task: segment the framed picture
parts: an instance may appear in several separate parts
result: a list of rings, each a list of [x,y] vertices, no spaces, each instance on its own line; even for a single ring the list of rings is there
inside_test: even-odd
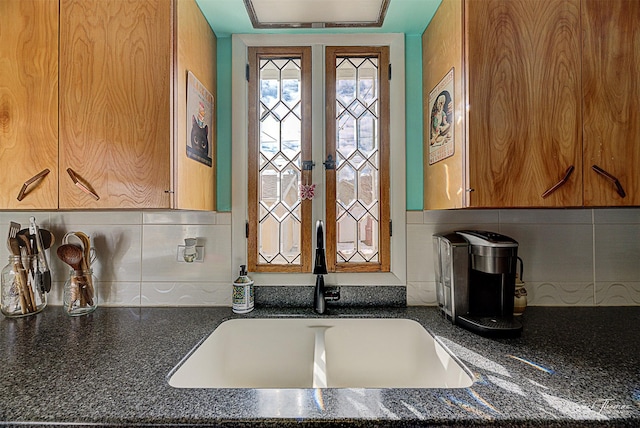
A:
[[[452,68],[443,78],[429,94],[430,119],[428,149],[429,147],[429,165],[436,163],[454,154],[454,125],[453,118],[454,100],[453,96],[454,92],[454,68]]]
[[[187,71],[187,127],[186,150],[187,157],[210,167],[212,167],[212,147],[211,145],[213,129],[214,101],[213,95],[208,91],[194,75],[191,71]]]

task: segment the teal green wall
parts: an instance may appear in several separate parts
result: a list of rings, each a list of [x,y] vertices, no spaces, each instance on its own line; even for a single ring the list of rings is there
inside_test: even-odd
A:
[[[222,38],[218,36],[217,41],[217,117],[217,168],[216,187],[217,201],[216,210],[222,212],[227,211],[231,211],[231,156],[232,152],[231,147],[231,116],[232,94],[231,82],[232,70],[232,48],[231,37]]]
[[[423,122],[422,99],[422,44],[420,35],[405,35],[405,89],[406,121],[406,196],[407,210],[423,210]]]
[[[405,35],[406,120],[406,172],[407,210],[423,210],[423,155],[422,132],[423,126],[422,103],[422,47],[420,35]],[[217,142],[217,211],[231,211],[231,106],[232,102],[231,93],[231,82],[232,46],[230,37],[218,37],[217,42]]]

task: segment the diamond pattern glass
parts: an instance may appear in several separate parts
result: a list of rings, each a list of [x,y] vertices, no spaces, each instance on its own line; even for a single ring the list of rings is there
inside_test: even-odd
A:
[[[378,168],[380,152],[378,103],[379,86],[378,77],[378,59],[367,57],[337,57],[336,62],[336,187],[337,239],[337,261],[354,263],[379,262],[379,172]]]
[[[260,216],[258,231],[258,252],[260,263],[271,264],[301,264],[300,241],[301,237],[300,208],[301,201],[298,189],[301,182],[302,173],[300,163],[302,126],[301,109],[301,62],[299,58],[264,58],[259,60],[260,70],[260,109],[259,133],[260,137],[260,170],[259,174]]]

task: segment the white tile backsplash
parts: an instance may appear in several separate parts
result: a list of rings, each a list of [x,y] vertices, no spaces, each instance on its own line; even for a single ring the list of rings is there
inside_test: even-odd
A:
[[[112,282],[98,281],[98,301],[99,305],[118,306],[141,306],[141,301],[140,282]]]
[[[597,281],[611,282],[626,281],[640,281],[640,223],[638,224],[596,224],[595,227],[595,279]]]
[[[426,285],[434,282],[433,251],[431,245],[431,234],[449,230],[476,228],[495,231],[512,237],[519,242],[518,254],[524,261],[524,280],[528,295],[528,304],[546,306],[640,305],[640,208],[621,208],[617,209],[547,209],[423,211],[423,224],[414,221],[407,225],[408,303],[415,305],[427,304],[429,290]]]
[[[481,224],[491,224],[499,222],[499,210],[431,210],[423,212],[424,224],[434,224],[438,225],[445,224],[458,224],[462,225]]]
[[[596,282],[596,304],[600,306],[635,306],[640,305],[640,281],[634,282]]]
[[[101,225],[91,224],[85,224],[66,222],[65,226],[52,225],[51,230],[56,237],[56,243],[54,249],[60,245],[64,234],[70,231],[81,231],[89,236],[96,253],[96,258],[92,266],[95,275],[102,281],[140,281],[141,276],[140,263],[142,255],[142,228],[140,223],[136,224],[125,223],[121,224],[105,224]],[[49,259],[55,280],[65,281],[69,269],[53,252]]]
[[[518,255],[523,259],[524,269],[523,280],[528,281],[540,282],[544,281],[567,282],[593,281],[593,225],[579,223],[575,224],[530,223],[516,224],[510,223],[508,224],[501,224],[499,232],[511,237],[519,242]]]
[[[195,224],[199,225],[212,224],[210,225],[216,224],[217,216],[218,214],[214,212],[200,211],[151,211],[147,212],[143,212],[143,224],[169,224],[173,225],[182,224]]]
[[[180,282],[143,282],[141,289],[141,306],[231,306],[231,293],[232,287],[230,282],[226,283],[200,282],[196,283]]]
[[[17,221],[28,226],[29,216],[35,215],[39,225],[52,231],[57,239],[49,253],[48,258],[53,275],[52,291],[48,296],[49,305],[62,305],[62,289],[70,268],[58,259],[55,252],[66,232],[81,231],[89,235],[96,252],[96,259],[92,267],[98,282],[98,304],[105,306],[162,306],[231,305],[231,284],[233,279],[231,265],[231,217],[229,213],[172,211],[110,211],[100,212],[57,211],[53,212],[0,212],[0,224],[8,225],[10,221]],[[204,246],[205,258],[203,263],[186,263],[176,261],[178,245],[183,245],[186,237],[196,237],[199,245]],[[8,251],[4,245],[0,248],[1,260],[7,260]]]
[[[171,281],[206,282],[217,281],[226,281],[230,280],[231,248],[230,228],[226,226],[189,224],[191,225],[143,225],[143,236],[142,281],[164,282]],[[204,246],[204,261],[189,263],[177,260],[178,245],[183,245],[186,237],[197,237],[197,245]]]
[[[432,282],[407,282],[407,305],[412,306],[433,306],[437,305],[437,300],[435,282],[431,281]]]
[[[65,229],[67,231],[74,230],[67,227],[69,225],[93,225],[97,226],[110,225],[140,225],[142,220],[142,212],[136,211],[95,211],[90,212],[82,211],[55,211],[50,213],[50,222]]]
[[[527,291],[527,304],[533,306],[593,306],[595,293],[594,284],[587,282],[535,282],[525,281],[525,287]]]
[[[407,211],[407,301],[409,305],[436,305],[432,240],[433,233],[462,229],[483,229],[496,231],[511,236],[519,242],[519,255],[524,259],[524,277],[530,305],[553,306],[607,306],[640,305],[640,208],[619,209],[465,210]],[[99,306],[231,306],[231,284],[237,273],[231,257],[231,213],[167,211],[118,211],[98,212],[56,211],[51,212],[0,212],[0,224],[8,225],[11,220],[27,225],[30,216],[34,215],[40,225],[54,232],[56,241],[49,258],[54,277],[53,291],[48,296],[50,304],[59,305],[62,301],[62,286],[68,274],[68,267],[56,258],[55,250],[67,231],[82,231],[90,235],[98,257],[93,267],[99,283]],[[176,261],[177,246],[183,244],[186,237],[198,237],[198,244],[205,247],[204,263],[181,263]],[[7,260],[8,251],[3,244],[0,248],[0,260]]]
[[[499,220],[501,224],[592,224],[593,220],[593,211],[582,209],[539,209],[533,210],[515,209],[513,210],[503,210],[499,211]]]

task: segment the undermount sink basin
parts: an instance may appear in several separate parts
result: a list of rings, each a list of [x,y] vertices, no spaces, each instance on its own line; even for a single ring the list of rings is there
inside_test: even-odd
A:
[[[472,376],[419,323],[406,319],[382,319],[269,318],[265,319],[234,319],[223,322],[170,373],[169,385],[179,388],[451,388],[466,388],[473,383]]]

